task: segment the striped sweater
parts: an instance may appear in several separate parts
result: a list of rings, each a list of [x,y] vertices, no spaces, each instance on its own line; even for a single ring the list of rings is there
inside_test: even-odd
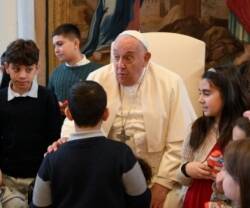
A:
[[[48,87],[54,92],[57,97],[58,101],[62,101],[67,100],[69,93],[69,91],[72,86],[73,85],[79,81],[84,80],[87,78],[88,74],[100,67],[103,65],[91,62],[89,63],[84,65],[72,67],[67,66],[64,64],[59,65],[53,72],[51,76],[50,77]]]

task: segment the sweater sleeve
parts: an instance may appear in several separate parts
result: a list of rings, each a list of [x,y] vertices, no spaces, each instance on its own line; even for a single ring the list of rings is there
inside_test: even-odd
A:
[[[49,175],[49,155],[47,155],[44,159],[39,170],[36,178],[35,183],[33,194],[32,203],[31,207],[34,208],[47,208],[52,207],[52,200],[51,185]]]
[[[123,168],[124,170],[122,178],[126,193],[127,202],[130,208],[146,208],[150,206],[151,197],[151,193],[149,189],[147,187],[146,181],[140,166],[134,155],[129,147],[127,147],[127,150],[125,155],[123,164],[124,166]]]
[[[182,154],[181,152],[182,157],[181,164],[178,169],[177,174],[177,179],[182,185],[189,186],[192,180],[192,178],[190,177],[186,177],[182,171],[181,169],[184,164],[188,162],[190,162],[194,160],[193,152],[189,144],[190,138],[190,136],[184,140],[182,148]]]

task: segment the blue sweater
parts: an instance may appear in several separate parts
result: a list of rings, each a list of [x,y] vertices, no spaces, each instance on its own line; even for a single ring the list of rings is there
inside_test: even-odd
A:
[[[33,199],[33,207],[38,207],[77,208],[83,207],[90,208],[124,208],[126,207],[145,208],[149,207],[151,195],[149,190],[147,189],[145,179],[136,159],[129,147],[125,144],[111,140],[101,136],[96,137],[73,140],[66,143],[57,151],[46,156],[39,170],[35,185]]]
[[[54,92],[57,97],[58,101],[63,101],[68,99],[69,93],[70,88],[76,83],[82,80],[85,80],[89,74],[90,73],[98,68],[102,66],[102,65],[96,63],[90,62],[90,63],[80,66],[70,67],[63,64],[60,65],[55,69],[50,77],[48,87],[50,89]]]
[[[43,158],[44,153],[46,152],[47,146],[60,137],[60,113],[57,101],[52,92],[41,86],[38,87],[38,98],[26,97],[17,97],[10,101],[7,101],[7,94],[8,88],[0,89],[0,163],[0,167],[3,172],[9,176],[25,178],[30,177],[35,177]]]

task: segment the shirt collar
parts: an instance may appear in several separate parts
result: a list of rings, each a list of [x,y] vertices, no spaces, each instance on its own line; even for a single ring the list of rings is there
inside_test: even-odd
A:
[[[36,80],[33,80],[31,88],[29,91],[21,95],[18,93],[12,90],[11,85],[12,87],[12,82],[10,81],[8,88],[8,101],[10,101],[16,97],[28,97],[37,98],[38,96],[38,84]]]
[[[91,62],[85,57],[87,56],[83,55],[83,57],[80,61],[73,65],[71,65],[67,63],[65,63],[66,66],[71,67],[80,66],[85,65]]]
[[[69,141],[77,140],[82,139],[90,138],[95,137],[105,136],[104,132],[100,129],[96,130],[92,130],[84,131],[77,132],[70,134],[70,136],[68,140]]]

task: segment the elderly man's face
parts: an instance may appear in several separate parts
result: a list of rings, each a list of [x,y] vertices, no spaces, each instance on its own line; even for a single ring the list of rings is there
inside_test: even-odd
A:
[[[118,38],[114,44],[113,50],[114,64],[116,72],[116,77],[118,81],[121,85],[128,86],[134,85],[137,82],[141,75],[143,71],[143,69],[147,64],[150,58],[150,53],[148,53],[141,43],[136,39],[130,36],[124,36],[126,35],[119,37]]]

